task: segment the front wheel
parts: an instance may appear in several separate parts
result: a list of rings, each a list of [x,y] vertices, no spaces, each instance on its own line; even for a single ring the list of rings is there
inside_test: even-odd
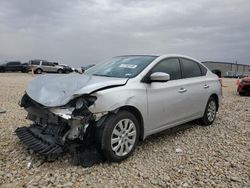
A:
[[[207,103],[205,111],[203,116],[200,120],[200,124],[204,126],[206,126],[211,125],[214,121],[216,117],[217,108],[217,104],[215,99],[213,98],[215,97],[210,97]]]
[[[134,150],[138,142],[139,136],[139,124],[137,120],[134,115],[127,111],[121,111],[116,114],[113,114],[109,115],[98,131],[97,129],[97,135],[96,133],[98,144],[99,142],[99,148],[101,149],[104,156],[108,161],[113,162],[119,162],[129,157]]]

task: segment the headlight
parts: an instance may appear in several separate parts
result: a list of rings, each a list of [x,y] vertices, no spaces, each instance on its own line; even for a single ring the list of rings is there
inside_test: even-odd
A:
[[[82,96],[78,98],[71,101],[72,107],[75,107],[77,109],[81,109],[83,106],[88,107],[92,105],[95,101],[97,98],[94,96],[84,95],[86,96]]]
[[[82,108],[82,107],[84,104],[83,100],[84,99],[80,98],[76,101],[75,108],[78,109]]]
[[[53,113],[65,119],[71,119],[73,115],[74,116],[85,116],[87,111],[88,114],[88,107],[94,103],[97,98],[94,96],[85,96],[87,95],[76,98],[71,101],[66,105],[65,106],[60,108],[61,107],[52,108],[49,110]]]

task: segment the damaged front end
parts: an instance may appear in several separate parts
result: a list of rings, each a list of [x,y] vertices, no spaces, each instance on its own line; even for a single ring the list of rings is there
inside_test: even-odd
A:
[[[57,156],[73,148],[78,147],[82,148],[91,142],[93,139],[91,135],[94,130],[94,124],[106,113],[100,114],[94,114],[89,111],[88,107],[94,104],[96,97],[89,95],[83,95],[72,100],[64,106],[54,107],[47,107],[40,104],[35,101],[26,94],[22,98],[20,102],[20,106],[25,108],[28,113],[27,118],[34,123],[29,127],[21,127],[16,129],[16,133],[20,140],[30,149],[45,156],[57,155]]]

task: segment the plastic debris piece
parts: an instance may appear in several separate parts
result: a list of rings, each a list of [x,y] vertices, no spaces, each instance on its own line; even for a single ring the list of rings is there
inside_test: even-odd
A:
[[[32,161],[29,161],[27,164],[27,168],[30,169],[32,166]]]
[[[6,110],[0,108],[0,113],[6,113]]]
[[[73,154],[73,164],[76,165],[80,165],[84,167],[90,167],[96,164],[100,164],[100,163],[104,162],[104,160],[100,154],[96,149],[92,148],[93,149],[86,149],[82,151],[80,149],[75,151]]]
[[[178,148],[176,149],[176,153],[182,153],[184,151],[182,149]]]

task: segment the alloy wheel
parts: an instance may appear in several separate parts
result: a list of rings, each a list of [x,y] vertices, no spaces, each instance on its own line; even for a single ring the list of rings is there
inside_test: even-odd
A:
[[[124,156],[128,154],[131,151],[135,144],[136,140],[136,135],[137,137],[136,127],[132,120],[128,119],[122,119],[115,126],[111,135],[111,147],[114,153],[118,156]]]
[[[210,122],[214,121],[214,120],[216,113],[216,105],[215,101],[211,100],[208,106],[207,115],[207,117]]]

